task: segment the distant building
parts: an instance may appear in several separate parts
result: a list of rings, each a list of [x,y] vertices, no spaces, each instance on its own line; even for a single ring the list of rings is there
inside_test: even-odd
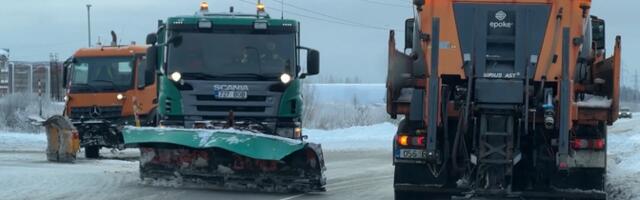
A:
[[[10,93],[10,76],[11,72],[9,65],[9,50],[7,49],[0,49],[0,96],[3,96]]]
[[[2,96],[13,93],[37,93],[41,92],[43,96],[48,96],[55,100],[62,101],[66,91],[63,88],[63,64],[58,61],[57,55],[53,54],[52,53],[50,62],[29,62],[9,61],[9,49],[0,49],[0,96]]]
[[[31,93],[33,92],[31,82],[32,84],[32,69],[33,65],[24,63],[16,63],[12,65],[13,70],[12,75],[13,80],[10,84],[12,93]]]

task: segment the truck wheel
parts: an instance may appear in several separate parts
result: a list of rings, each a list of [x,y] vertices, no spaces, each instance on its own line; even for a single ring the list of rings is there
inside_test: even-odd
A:
[[[91,159],[95,159],[99,158],[99,152],[101,147],[99,146],[88,146],[86,147],[85,148],[85,158]]]

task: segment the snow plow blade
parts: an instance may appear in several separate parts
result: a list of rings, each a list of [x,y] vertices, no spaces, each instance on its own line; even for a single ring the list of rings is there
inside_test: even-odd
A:
[[[123,131],[124,140],[127,147],[139,147],[141,152],[140,163],[140,175],[144,182],[154,185],[159,181],[161,186],[163,181],[169,181],[173,184],[179,185],[196,183],[197,187],[234,190],[270,192],[306,192],[323,191],[326,180],[323,173],[325,170],[321,147],[317,144],[275,136],[231,129],[216,130],[200,129],[148,128],[125,127]]]
[[[46,128],[47,138],[47,148],[46,152],[48,160],[52,162],[59,162],[68,163],[76,161],[76,154],[80,148],[80,142],[77,130],[68,119],[62,116],[57,115],[50,118],[41,123]]]

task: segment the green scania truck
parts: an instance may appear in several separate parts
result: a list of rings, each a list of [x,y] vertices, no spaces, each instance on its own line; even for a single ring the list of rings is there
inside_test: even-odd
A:
[[[323,191],[326,179],[323,173],[325,169],[321,145],[306,142],[301,130],[303,101],[301,90],[302,78],[319,73],[319,51],[300,46],[300,26],[298,21],[286,19],[273,19],[265,12],[263,4],[258,4],[256,14],[235,13],[231,7],[228,13],[209,12],[208,5],[203,2],[199,12],[193,15],[171,17],[165,22],[159,20],[157,32],[147,35],[148,53],[147,65],[158,67],[157,128],[126,127],[124,131],[124,140],[128,146],[139,147],[141,151],[140,172],[142,180],[174,179],[198,183],[217,188],[237,190],[253,190],[275,192],[300,192]],[[306,66],[302,67],[300,56],[306,52]]]

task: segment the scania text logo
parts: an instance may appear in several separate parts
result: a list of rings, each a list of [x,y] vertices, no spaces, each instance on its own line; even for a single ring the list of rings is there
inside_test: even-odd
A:
[[[514,23],[503,21],[507,18],[507,14],[505,11],[499,10],[501,11],[496,12],[495,17],[498,21],[492,22],[489,23],[489,26],[494,29],[501,28],[512,28]]]
[[[213,87],[215,91],[248,91],[249,89],[248,85],[214,85]]]

